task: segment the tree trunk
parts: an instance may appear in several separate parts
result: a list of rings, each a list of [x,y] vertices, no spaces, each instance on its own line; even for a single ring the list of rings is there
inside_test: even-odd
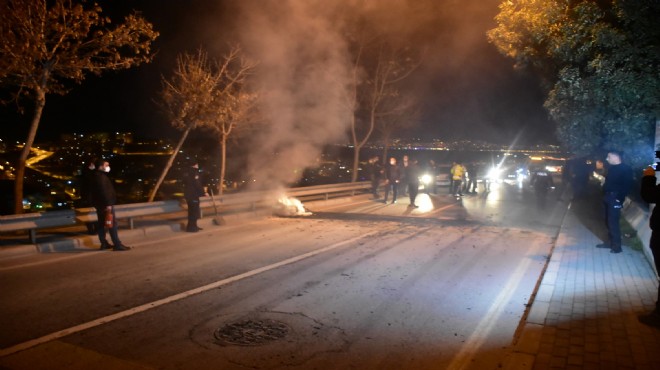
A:
[[[352,127],[352,131],[354,146],[354,156],[352,180],[351,182],[356,182],[358,174],[359,161],[360,153],[361,148],[366,144],[374,130],[375,124],[375,108],[372,108],[370,114],[370,125],[368,130],[362,140],[358,142],[357,135],[355,127],[355,117],[353,120]]]
[[[360,155],[361,145],[358,144],[354,144],[353,166],[353,170],[351,180],[351,182],[356,182],[358,177],[359,161]]]
[[[226,173],[226,153],[227,135],[223,134],[222,133],[220,142],[221,148],[221,163],[220,168],[219,185],[218,194],[223,196],[223,186]]]
[[[176,147],[167,162],[157,182],[149,195],[148,202],[153,202],[156,194],[159,188],[170,169],[183,144],[187,137],[193,126],[194,125],[190,124],[186,128],[178,142]]]
[[[383,146],[382,161],[381,163],[385,164],[389,163],[387,159],[388,152],[390,144],[390,142],[391,132],[387,131],[383,133],[382,142],[383,140]]]
[[[24,179],[26,166],[26,162],[34,142],[46,100],[45,88],[40,88],[35,91],[36,95],[34,113],[27,139],[18,160],[14,188],[14,212],[17,214],[23,213],[23,199]]]

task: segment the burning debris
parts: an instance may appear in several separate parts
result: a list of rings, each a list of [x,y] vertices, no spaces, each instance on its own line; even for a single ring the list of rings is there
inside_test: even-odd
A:
[[[301,201],[295,198],[291,198],[283,195],[284,196],[280,196],[274,208],[274,214],[282,217],[305,216],[309,216],[313,214],[307,211],[304,207]]]

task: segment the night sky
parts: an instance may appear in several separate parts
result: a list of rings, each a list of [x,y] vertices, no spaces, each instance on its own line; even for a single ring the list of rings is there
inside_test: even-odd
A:
[[[399,136],[445,139],[475,139],[507,144],[519,136],[519,143],[553,143],[554,128],[542,106],[544,96],[535,77],[513,70],[512,61],[499,54],[487,41],[485,32],[493,26],[499,0],[417,0],[409,3],[424,4],[438,11],[407,14],[394,8],[407,2],[383,0],[362,2],[377,7],[392,7],[390,15],[399,18],[382,19],[394,32],[416,34],[415,38],[408,40],[412,45],[423,44],[430,49],[425,62],[407,82],[421,99],[423,109],[419,127]],[[160,87],[161,75],[170,75],[177,54],[203,47],[212,55],[220,56],[226,42],[245,39],[249,28],[254,28],[254,20],[244,15],[252,9],[260,10],[266,1],[252,0],[190,0],[185,2],[176,0],[107,0],[98,2],[107,14],[117,21],[131,9],[139,10],[160,34],[154,48],[157,52],[154,62],[129,70],[107,73],[99,77],[91,76],[65,96],[48,96],[37,140],[49,139],[68,132],[131,131],[145,137],[175,136],[176,132],[159,112],[154,102]],[[1,108],[2,139],[25,139],[29,117],[15,115],[15,106],[9,105]],[[351,6],[360,2],[356,0],[337,1]],[[421,29],[412,30],[413,25],[420,25]]]

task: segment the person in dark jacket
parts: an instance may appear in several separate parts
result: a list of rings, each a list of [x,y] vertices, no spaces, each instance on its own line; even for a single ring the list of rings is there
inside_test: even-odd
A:
[[[605,208],[606,224],[608,232],[608,240],[596,246],[598,248],[605,248],[610,249],[610,253],[618,253],[622,252],[620,225],[619,225],[622,206],[631,188],[633,179],[631,167],[622,162],[623,156],[620,151],[612,150],[608,152],[606,159],[609,164],[603,187],[604,196],[603,201]]]
[[[379,199],[378,189],[380,182],[383,170],[378,156],[374,156],[368,160],[368,164],[367,166],[369,179],[371,183],[371,191],[374,199]]]
[[[117,251],[125,251],[131,249],[122,244],[118,236],[118,232],[114,206],[117,201],[116,193],[113,185],[107,174],[110,172],[110,163],[101,159],[96,161],[96,169],[93,176],[91,194],[92,205],[96,208],[97,218],[97,228],[99,240],[101,244],[100,250],[111,249]],[[108,229],[113,245],[109,244],[106,238],[106,228]],[[106,225],[106,220],[110,218],[111,215],[111,225]]]
[[[392,204],[396,203],[398,192],[398,185],[401,179],[401,170],[397,163],[396,158],[392,157],[386,169],[385,173],[387,182],[386,187],[384,198],[384,203],[388,203],[387,202],[390,190],[393,193]]]
[[[466,193],[471,194],[477,194],[477,185],[478,167],[476,163],[473,162],[466,165],[467,175]]]
[[[649,244],[655,264],[656,272],[660,272],[660,213],[658,205],[660,202],[660,185],[656,185],[657,181],[653,167],[648,167],[643,173],[641,188],[641,197],[645,202],[657,205],[653,209],[650,219],[650,227],[652,231]],[[660,328],[660,287],[659,285],[655,309],[650,313],[639,317],[639,321],[647,325]]]
[[[199,166],[195,161],[185,174],[184,181],[184,197],[186,201],[188,210],[188,220],[186,228],[186,232],[196,232],[202,229],[197,226],[197,220],[201,218],[200,202],[199,198],[205,195],[204,188],[200,181]]]
[[[436,187],[436,180],[438,173],[438,169],[434,160],[430,159],[427,163],[424,169],[424,171],[427,177],[424,183],[424,189],[426,194],[437,194]]]
[[[416,160],[412,159],[411,160],[406,154],[403,158],[403,176],[406,182],[410,201],[409,207],[418,208],[418,207],[415,203],[419,188],[419,170],[418,165]]]

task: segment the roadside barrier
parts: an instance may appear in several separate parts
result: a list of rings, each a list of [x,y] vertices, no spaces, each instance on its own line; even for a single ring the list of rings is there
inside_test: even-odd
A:
[[[369,182],[356,182],[283,189],[282,191],[259,191],[243,192],[201,197],[199,206],[203,209],[207,209],[215,206],[220,212],[226,211],[232,207],[245,208],[253,210],[259,207],[272,207],[280,196],[295,197],[302,201],[334,198],[355,195],[369,190],[371,185]],[[0,233],[27,231],[30,243],[37,244],[37,231],[42,229],[75,226],[97,221],[95,208],[78,208],[76,209],[0,216]],[[185,211],[186,207],[184,200],[169,200],[161,201],[115,205],[115,217],[119,220],[127,220],[129,229],[134,229],[134,222],[136,218],[153,215],[168,214]]]

